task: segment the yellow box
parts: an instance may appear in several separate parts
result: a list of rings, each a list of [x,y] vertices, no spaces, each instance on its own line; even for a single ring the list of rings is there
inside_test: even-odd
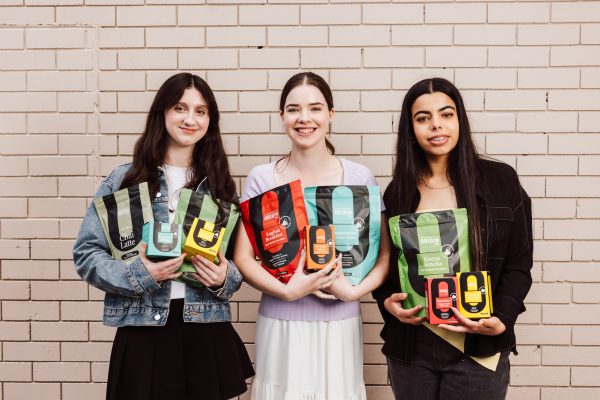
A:
[[[183,252],[185,252],[188,260],[195,255],[199,255],[212,262],[216,259],[219,250],[225,233],[225,227],[216,226],[210,222],[195,218],[190,229],[183,247]]]
[[[459,290],[459,312],[467,318],[473,319],[488,318],[492,316],[493,310],[491,287],[491,279],[488,271],[475,271],[471,272],[461,272],[457,273],[457,277]]]

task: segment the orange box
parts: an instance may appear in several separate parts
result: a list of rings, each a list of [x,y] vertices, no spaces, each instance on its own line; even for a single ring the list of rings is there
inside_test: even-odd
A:
[[[316,271],[321,269],[335,259],[335,229],[333,225],[329,225],[325,226],[305,226],[306,238],[306,269],[309,271]]]
[[[457,308],[458,304],[457,300],[458,296],[458,282],[456,277],[441,277],[439,278],[427,278],[425,284],[425,295],[428,321],[431,325],[440,324],[459,324],[451,308],[453,307]]]

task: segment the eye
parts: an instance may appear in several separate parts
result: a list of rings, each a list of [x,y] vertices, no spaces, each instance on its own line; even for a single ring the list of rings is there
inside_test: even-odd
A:
[[[316,106],[312,108],[311,111],[315,112],[319,112],[323,109],[320,107]]]
[[[289,107],[286,111],[289,113],[294,113],[298,112],[298,108],[294,107]]]
[[[180,104],[176,105],[172,108],[177,112],[183,112],[185,111],[185,107]]]
[[[420,115],[415,118],[415,120],[416,122],[421,123],[426,122],[429,118],[429,117],[424,115]]]
[[[196,114],[201,116],[205,116],[207,113],[208,112],[204,109],[198,109],[197,111],[196,109]]]
[[[452,118],[454,115],[455,114],[451,112],[447,112],[441,115],[445,118]]]

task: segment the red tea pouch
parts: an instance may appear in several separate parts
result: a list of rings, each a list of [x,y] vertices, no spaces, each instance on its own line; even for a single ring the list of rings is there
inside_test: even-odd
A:
[[[298,266],[302,249],[304,245],[304,227],[308,224],[300,180],[296,180],[288,184],[280,186],[245,201],[240,204],[242,219],[246,232],[256,255],[261,259],[262,266],[272,275],[282,282],[287,283]]]

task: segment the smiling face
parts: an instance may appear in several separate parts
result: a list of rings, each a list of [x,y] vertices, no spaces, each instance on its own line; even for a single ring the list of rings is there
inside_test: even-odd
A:
[[[298,148],[305,149],[320,145],[325,146],[325,140],[334,111],[328,109],[326,99],[318,88],[312,85],[303,84],[297,86],[288,93],[281,116],[282,122],[284,130],[292,142],[293,146]]]
[[[195,144],[206,135],[210,120],[207,103],[198,90],[194,86],[186,89],[178,103],[164,112],[165,122],[166,128],[169,136],[168,143],[169,147],[188,148],[192,151]]]
[[[447,159],[451,151],[456,147],[459,137],[459,122],[454,101],[448,96],[441,92],[435,92],[433,93],[423,94],[416,99],[411,108],[412,122],[417,143],[424,151],[428,159],[432,160],[442,158]]]

